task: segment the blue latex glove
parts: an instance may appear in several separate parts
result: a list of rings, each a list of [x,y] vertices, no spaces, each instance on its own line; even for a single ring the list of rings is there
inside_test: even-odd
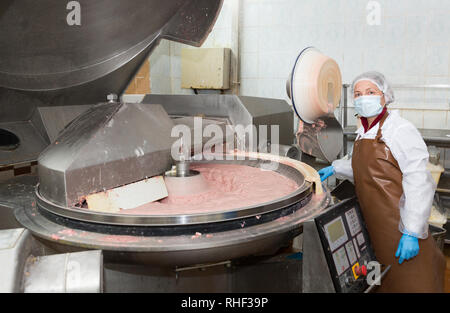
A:
[[[335,170],[333,166],[329,166],[324,168],[323,168],[318,171],[319,174],[322,182],[329,177],[335,174]]]
[[[405,260],[408,260],[416,256],[419,252],[419,247],[418,238],[405,234],[404,233],[400,240],[397,251],[395,255],[396,258],[400,257],[399,260],[399,264],[403,264],[401,263]]]

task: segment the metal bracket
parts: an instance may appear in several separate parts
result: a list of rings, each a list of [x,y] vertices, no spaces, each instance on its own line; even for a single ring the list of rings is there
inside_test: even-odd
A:
[[[336,291],[334,287],[330,272],[329,271],[327,261],[322,246],[315,222],[314,220],[308,220],[303,225],[303,264],[302,275],[303,293],[335,293]]]

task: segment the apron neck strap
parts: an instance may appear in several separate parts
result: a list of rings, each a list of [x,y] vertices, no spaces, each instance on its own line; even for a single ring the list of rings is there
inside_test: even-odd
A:
[[[383,125],[389,114],[387,111],[385,113],[379,122],[379,127],[377,133],[376,139],[377,141],[381,141],[382,134],[381,131]]]

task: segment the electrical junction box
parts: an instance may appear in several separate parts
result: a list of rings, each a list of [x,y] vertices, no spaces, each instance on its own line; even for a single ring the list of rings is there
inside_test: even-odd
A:
[[[181,88],[204,89],[230,89],[230,63],[231,49],[227,48],[198,48],[194,49],[184,48],[181,52]]]

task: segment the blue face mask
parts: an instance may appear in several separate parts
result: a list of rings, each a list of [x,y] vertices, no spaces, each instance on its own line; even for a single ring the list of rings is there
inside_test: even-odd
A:
[[[373,95],[369,96],[361,96],[354,100],[355,108],[355,109],[358,114],[359,115],[363,117],[371,117],[379,115],[382,112],[383,108],[381,105],[381,96],[377,95],[371,96]]]

